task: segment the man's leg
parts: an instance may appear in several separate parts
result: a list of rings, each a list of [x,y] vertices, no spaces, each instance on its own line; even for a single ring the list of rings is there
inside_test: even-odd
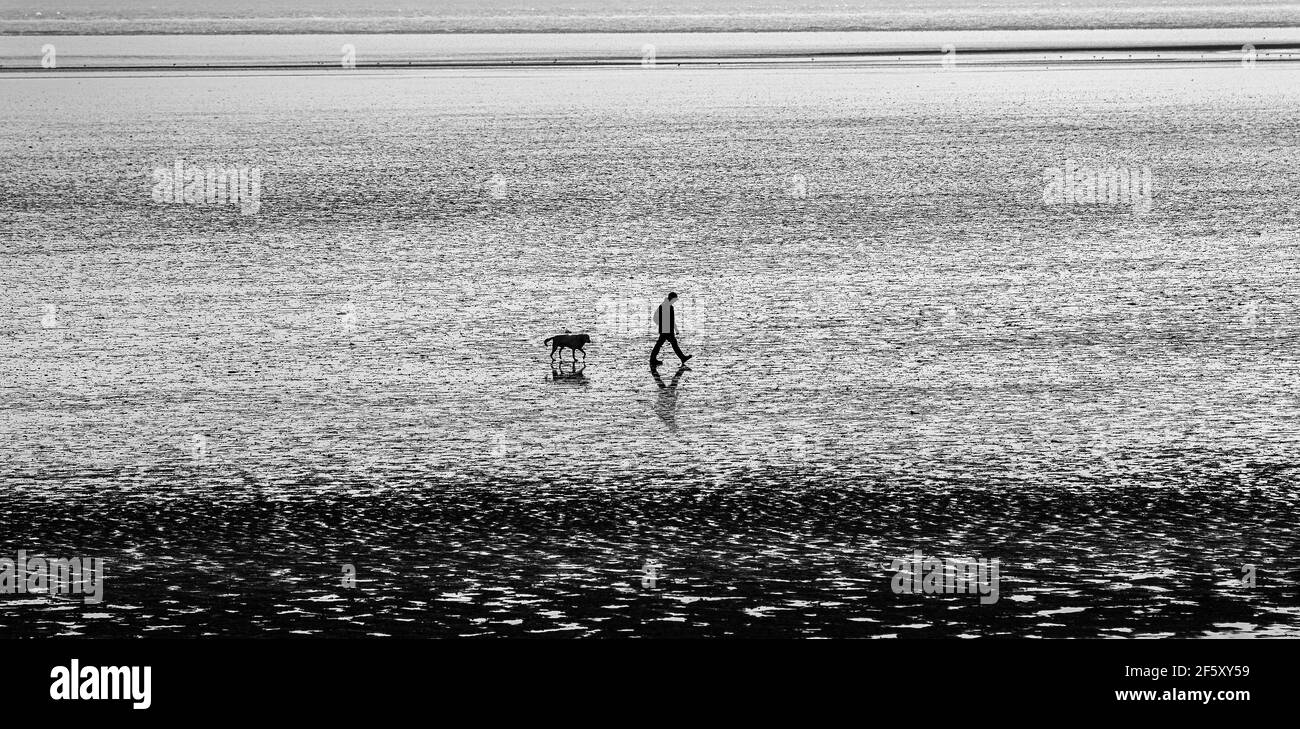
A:
[[[687,358],[682,351],[678,343],[675,335],[668,334],[670,335],[663,335],[671,345],[676,355],[680,360],[685,361]]]
[[[650,357],[651,361],[657,360],[659,352],[665,341],[670,341],[672,335],[666,334],[660,334],[656,343],[652,350]],[[674,348],[676,345],[674,342]]]

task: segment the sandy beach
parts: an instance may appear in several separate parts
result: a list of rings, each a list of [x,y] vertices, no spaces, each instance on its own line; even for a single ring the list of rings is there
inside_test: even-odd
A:
[[[97,554],[109,564],[108,601],[94,611],[38,600],[0,614],[5,631],[25,635],[333,633],[403,635],[1000,635],[1087,636],[1300,635],[1295,589],[1296,255],[1296,64],[1225,56],[1212,62],[862,67],[618,68],[0,73],[4,98],[0,211],[3,282],[0,372],[11,405],[0,423],[3,545]],[[1003,558],[1002,600],[990,611],[960,595],[898,603],[882,565],[917,548]],[[157,174],[175,168],[258,171],[258,207],[158,202]],[[1152,183],[1142,200],[1049,204],[1051,169],[1124,169]],[[697,356],[690,371],[647,372],[651,310],[669,289],[683,293],[683,344]],[[585,369],[553,367],[541,339],[567,329],[592,333]],[[336,588],[340,563],[358,565],[361,594]],[[1237,584],[1245,562],[1272,576],[1249,592]],[[646,560],[663,565],[655,591],[640,586]],[[294,37],[273,62],[306,56]]]

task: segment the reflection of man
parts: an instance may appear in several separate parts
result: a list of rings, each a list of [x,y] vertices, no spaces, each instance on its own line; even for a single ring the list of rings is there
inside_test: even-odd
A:
[[[684,355],[675,337],[677,332],[674,307],[678,297],[675,292],[670,292],[665,300],[656,310],[654,318],[659,337],[651,353],[650,362],[652,369],[664,363],[656,358],[662,346],[666,342],[671,344],[675,353],[684,365],[693,355]]]
[[[679,429],[675,420],[675,411],[677,403],[677,393],[676,388],[681,377],[689,368],[682,366],[675,373],[670,384],[666,385],[656,369],[652,369],[652,374],[660,390],[659,397],[655,405],[656,414],[664,421],[670,431],[675,432]]]

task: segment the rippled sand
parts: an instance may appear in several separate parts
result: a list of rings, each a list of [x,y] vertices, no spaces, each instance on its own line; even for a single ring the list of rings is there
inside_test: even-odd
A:
[[[772,635],[1300,635],[1296,582],[1296,212],[1297,69],[1286,63],[1245,67],[1035,70],[635,69],[278,75],[0,77],[8,105],[1,133],[1,376],[9,403],[0,425],[0,553],[92,554],[109,560],[106,603],[95,607],[28,599],[0,613],[9,634]],[[880,564],[920,549],[941,556],[1002,560],[1001,601],[984,607],[972,596],[894,596]],[[152,203],[151,173],[180,157],[202,166],[257,166],[264,174],[261,212]],[[1043,170],[1065,161],[1151,168],[1154,207],[1043,205]],[[650,309],[670,288],[683,294],[683,341],[693,369],[647,371]],[[592,333],[585,369],[552,367],[540,340],[567,328]],[[645,560],[661,563],[654,587],[641,585]],[[1239,585],[1243,564],[1258,566],[1255,588]],[[358,587],[341,587],[343,564],[357,567]]]

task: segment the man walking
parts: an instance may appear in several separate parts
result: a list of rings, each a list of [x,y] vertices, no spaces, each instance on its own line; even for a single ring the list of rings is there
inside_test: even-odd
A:
[[[684,365],[693,355],[684,355],[675,337],[677,332],[675,319],[674,306],[678,297],[675,292],[670,292],[664,302],[657,308],[654,318],[659,336],[650,356],[650,362],[652,369],[664,363],[656,358],[662,346],[666,342],[671,344],[675,353]]]

